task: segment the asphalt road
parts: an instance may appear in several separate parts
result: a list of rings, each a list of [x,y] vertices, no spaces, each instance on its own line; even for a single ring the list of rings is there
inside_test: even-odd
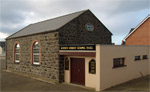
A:
[[[83,92],[94,92],[93,90],[85,88],[86,87],[81,87],[65,84],[59,84],[55,85],[41,81],[26,77],[15,74],[8,72],[5,71],[5,59],[0,58],[0,62],[1,76],[0,75],[1,81],[1,90],[2,92],[11,91],[15,92],[18,91],[18,92],[21,91],[25,91],[23,92],[29,91],[31,92],[35,91],[44,92],[46,91],[51,92],[63,92],[61,91],[66,92],[66,91],[73,92],[78,92],[76,91]],[[104,91],[114,91],[112,92],[119,91],[142,91],[146,92],[145,91],[149,92],[149,81],[150,77],[148,76],[141,78],[130,81],[119,85],[108,89]]]

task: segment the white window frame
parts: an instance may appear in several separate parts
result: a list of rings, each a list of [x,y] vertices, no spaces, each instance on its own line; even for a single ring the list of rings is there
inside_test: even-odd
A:
[[[32,55],[33,59],[32,57],[33,63],[35,65],[40,65],[40,46],[39,49],[38,47],[39,53],[34,53],[34,48],[35,50],[34,46],[36,42],[34,42],[32,49],[33,50],[32,53],[33,57]],[[39,61],[38,59],[39,62],[34,62],[34,57],[36,54],[39,58]],[[39,41],[38,44],[39,46]],[[37,48],[36,47],[36,49],[37,49]]]
[[[15,57],[14,55],[15,61],[17,63],[19,63],[20,62],[20,45],[19,44],[16,44],[15,47],[15,55],[14,53]],[[16,55],[18,55],[19,56],[19,60],[16,60]],[[16,52],[16,49],[18,48],[18,52]],[[18,45],[19,45],[19,47],[17,47]]]
[[[33,64],[37,65],[41,65],[40,64],[39,62],[34,62],[34,57],[36,54],[39,58],[39,53],[33,53]]]

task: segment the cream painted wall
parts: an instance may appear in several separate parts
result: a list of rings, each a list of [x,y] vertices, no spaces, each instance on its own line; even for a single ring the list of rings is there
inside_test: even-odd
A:
[[[65,67],[64,69],[65,71],[64,74],[65,72],[64,77],[65,83],[70,83],[70,76],[71,72],[70,74],[71,67],[70,66],[71,66],[70,61],[70,57],[65,57],[64,59],[65,61],[65,58],[68,58],[69,60],[69,70],[65,70]],[[64,63],[64,65],[65,65],[65,64]]]
[[[148,46],[125,46],[107,45],[96,45],[96,57],[89,57],[69,56],[69,60],[71,58],[85,58],[85,86],[88,87],[94,88],[97,90],[95,91],[100,91],[115,85],[126,82],[127,81],[144,76],[148,74],[150,74],[150,55],[150,47]],[[113,58],[121,58],[124,57],[125,59],[125,65],[127,65],[123,67],[113,68]],[[88,64],[91,59],[96,59],[96,73],[95,75],[91,74],[88,73],[89,68]],[[68,72],[65,69],[65,82],[69,84],[71,79],[70,72],[71,66]],[[138,56],[139,54],[142,58],[143,55],[148,55],[148,57],[149,59],[136,61],[134,59],[135,56]]]
[[[88,87],[96,88],[96,74],[90,74],[89,71],[89,61],[96,58],[91,57],[86,57],[85,60],[85,86]]]
[[[134,57],[140,55],[142,58],[142,55],[149,55],[150,47],[146,46],[124,46],[106,45],[97,45],[97,48],[100,47],[99,48],[101,49],[97,49],[97,50],[96,53],[101,52],[99,53],[100,61],[97,60],[97,62],[101,62],[99,63],[101,64],[97,65],[98,66],[100,65],[100,72],[99,70],[100,76],[100,84],[97,85],[96,90],[98,91],[103,90],[110,87],[136,78],[144,76],[150,73],[150,66],[149,68],[150,62],[150,57],[148,57],[149,59],[144,60],[140,60],[136,61],[135,62]],[[113,58],[122,58],[120,57],[125,57],[125,65],[128,65],[124,67],[112,68],[113,66]],[[96,58],[98,58],[98,56],[96,55]],[[98,81],[98,76],[97,79]]]
[[[91,59],[95,59],[95,57],[86,57],[72,56],[68,56],[69,60],[71,59],[69,58],[85,58],[85,86],[87,87],[96,88],[96,74],[89,74],[89,68],[88,64]],[[69,67],[69,70],[65,70],[65,81],[66,83],[70,83],[71,78],[71,74],[70,70],[71,72],[71,67]],[[69,62],[70,66],[71,66],[71,65]]]

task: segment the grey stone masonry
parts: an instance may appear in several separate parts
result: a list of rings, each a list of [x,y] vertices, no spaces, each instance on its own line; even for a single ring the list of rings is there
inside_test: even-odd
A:
[[[99,21],[92,12],[88,10],[83,13],[60,28],[56,30],[52,31],[48,31],[40,33],[27,35],[26,36],[11,38],[6,40],[6,55],[7,65],[7,69],[13,71],[26,74],[30,76],[30,75],[35,76],[42,79],[47,79],[56,83],[59,83],[64,81],[64,56],[60,56],[59,53],[59,46],[61,45],[74,44],[111,44],[111,37],[112,33]],[[41,58],[40,56],[41,61],[41,65],[34,65],[31,63],[32,57],[32,43],[37,40],[39,42],[41,50]],[[14,57],[14,47],[17,42],[19,43],[20,47],[20,63],[14,63],[13,59]],[[85,26],[88,22],[94,26],[94,30],[92,31],[87,31],[85,28]]]
[[[12,39],[7,40],[7,69],[13,71],[15,71],[23,73],[30,75],[34,75],[41,78],[45,78],[51,80],[55,82],[59,82],[59,54],[58,56],[59,48],[59,41],[58,32],[51,32],[53,33],[48,33],[35,35],[24,37]],[[35,41],[35,40],[39,41],[39,42],[41,46],[41,64],[40,66],[32,65],[31,62],[31,50],[32,46],[31,46],[33,41]],[[14,51],[13,53],[14,46],[16,42],[18,42],[20,46],[20,62],[21,63],[17,64],[13,62],[13,57]]]
[[[60,29],[59,28],[59,33],[60,39],[59,37],[60,43],[61,44],[111,44],[111,37],[112,33],[97,19],[93,13],[88,10],[88,11],[85,12],[78,17],[73,20],[64,26]],[[93,25],[94,26],[94,30],[92,31],[88,31],[85,29],[85,25],[88,23],[89,23]]]

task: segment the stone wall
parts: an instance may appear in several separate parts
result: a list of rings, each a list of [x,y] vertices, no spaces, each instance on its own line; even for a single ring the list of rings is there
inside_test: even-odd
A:
[[[63,74],[62,70],[60,75],[59,69],[60,71],[59,66],[61,66],[61,69],[62,69],[63,65],[62,63],[59,63],[59,59],[63,59],[61,58],[63,57],[59,58],[58,51],[59,53],[59,41],[58,32],[53,32],[49,33],[41,34],[29,36],[19,38],[11,39],[7,40],[7,69],[13,71],[20,72],[25,74],[37,76],[39,78],[45,78],[51,80],[55,82],[59,82],[64,80],[61,78],[62,80],[58,80],[60,79],[60,77],[64,75]],[[31,62],[31,48],[32,43],[34,40],[38,40],[41,46],[41,64],[40,66],[32,65]],[[20,51],[21,56],[20,63],[18,64],[14,63],[13,60],[13,49],[16,42],[19,42],[21,53]]]
[[[7,45],[6,58],[7,56],[7,69],[13,71],[23,73],[29,75],[33,75],[38,77],[39,78],[44,78],[58,83],[59,82],[63,82],[64,80],[64,58],[63,56],[59,56],[59,46],[62,44],[107,44],[111,44],[111,33],[95,16],[89,11],[87,11],[75,19],[71,21],[67,24],[58,30],[57,31],[59,32],[52,32],[39,34],[22,37],[15,38],[11,39],[7,39],[6,43]],[[35,41],[35,40],[39,41],[39,42],[41,46],[41,64],[40,66],[32,65],[31,62],[31,51],[33,41]],[[19,42],[20,47],[21,51],[20,52],[21,60],[19,64],[14,63],[13,60],[13,53],[14,46],[16,42]],[[85,29],[85,25],[88,23],[92,23],[94,26],[94,31],[88,31]]]
[[[80,16],[73,20],[71,22],[64,26],[59,30],[60,40],[60,44],[111,44],[111,35],[112,35],[110,31],[94,16],[96,15],[93,15],[90,11],[86,11],[86,12],[80,15]],[[92,31],[88,31],[85,29],[85,25],[88,23],[90,23],[94,25],[94,30]]]

